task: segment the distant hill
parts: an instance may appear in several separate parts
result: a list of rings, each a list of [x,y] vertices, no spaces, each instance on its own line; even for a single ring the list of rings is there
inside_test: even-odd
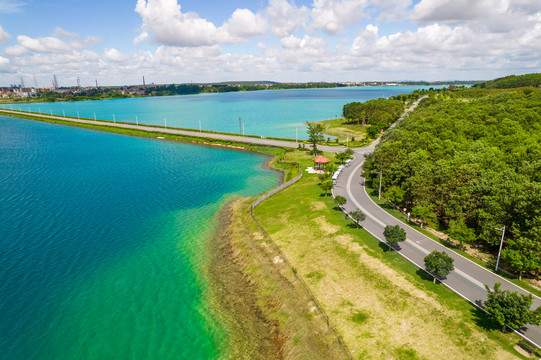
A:
[[[518,76],[512,75],[485,82],[475,85],[481,88],[496,89],[502,89],[522,87],[532,86],[533,87],[541,87],[541,73],[532,73]]]

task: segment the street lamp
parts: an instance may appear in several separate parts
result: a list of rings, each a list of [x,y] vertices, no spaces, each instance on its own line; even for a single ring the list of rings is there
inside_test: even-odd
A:
[[[379,200],[381,196],[381,192],[382,178],[382,170],[380,170],[380,180],[379,185],[378,200]]]
[[[495,268],[495,272],[497,272],[498,268],[499,261],[503,243],[505,231],[505,226],[501,227],[503,228],[494,228],[497,230],[502,231],[502,235],[500,245]]]

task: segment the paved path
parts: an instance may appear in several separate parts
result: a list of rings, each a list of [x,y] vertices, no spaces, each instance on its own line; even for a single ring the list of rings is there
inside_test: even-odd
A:
[[[47,119],[67,121],[75,123],[81,123],[130,129],[157,132],[176,135],[181,135],[193,137],[216,139],[234,141],[260,145],[280,147],[297,148],[298,144],[295,142],[267,139],[255,138],[241,136],[201,132],[197,131],[183,130],[172,128],[168,128],[157,126],[150,126],[142,124],[132,124],[76,119],[59,116],[33,113],[0,109],[3,113],[22,114]],[[338,147],[322,145],[318,145],[318,149],[327,152],[341,152],[346,149],[342,147]],[[306,144],[306,147],[312,149],[311,145]]]
[[[454,258],[455,270],[449,274],[443,283],[464,298],[480,307],[486,299],[486,291],[483,284],[493,287],[494,283],[498,282],[502,284],[502,288],[527,294],[525,290],[458,254],[426,236],[389,214],[371,200],[364,185],[364,179],[361,175],[364,161],[364,155],[372,151],[375,143],[370,148],[358,149],[350,167],[345,168],[340,176],[333,190],[333,194],[343,196],[348,200],[344,208],[347,213],[357,209],[362,210],[367,216],[366,220],[362,223],[362,227],[384,243],[383,231],[386,225],[399,225],[406,230],[407,240],[399,244],[399,253],[422,269],[424,269],[424,257],[433,250],[444,251]],[[517,330],[521,335],[541,348],[541,327],[531,325]],[[541,305],[541,298],[534,296],[534,308]]]

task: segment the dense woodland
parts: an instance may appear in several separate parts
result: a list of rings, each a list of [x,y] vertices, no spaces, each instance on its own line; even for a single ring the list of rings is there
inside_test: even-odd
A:
[[[430,93],[430,97],[422,101],[416,111],[383,136],[382,141],[368,159],[365,167],[367,179],[371,181],[379,181],[379,170],[383,172],[383,190],[386,197],[401,207],[407,208],[413,216],[447,232],[451,237],[463,243],[474,243],[496,252],[502,233],[497,228],[506,228],[502,258],[508,266],[517,272],[538,275],[541,269],[541,90],[532,87],[515,89],[493,90],[478,87],[470,89],[448,89]],[[500,87],[505,87],[508,80],[500,82]],[[525,79],[517,78],[517,83],[523,83]],[[537,77],[528,75],[527,80]]]
[[[381,131],[386,129],[402,115],[404,108],[404,103],[408,100],[413,100],[419,98],[425,91],[416,91],[410,94],[400,95],[387,99],[383,98],[371,100],[364,102],[355,102],[349,103],[343,106],[342,116],[351,124],[357,124],[367,126],[367,136],[373,139],[377,137]]]
[[[523,87],[537,87],[541,86],[541,73],[531,73],[533,74],[519,75],[521,76],[512,75],[484,82],[474,85],[481,88],[496,89],[505,89]]]

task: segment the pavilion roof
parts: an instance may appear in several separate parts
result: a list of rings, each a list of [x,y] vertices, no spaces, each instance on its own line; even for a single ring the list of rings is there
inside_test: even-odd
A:
[[[322,156],[320,156],[314,159],[313,160],[314,163],[321,164],[330,163],[328,162],[332,161]]]

